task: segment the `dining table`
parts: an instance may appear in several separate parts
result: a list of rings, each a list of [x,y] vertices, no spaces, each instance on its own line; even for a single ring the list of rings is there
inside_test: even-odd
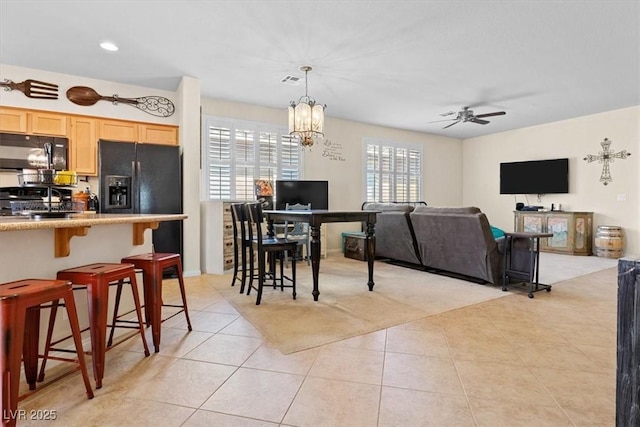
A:
[[[369,291],[373,291],[374,283],[375,235],[375,225],[378,211],[346,210],[312,210],[264,210],[263,214],[267,223],[267,233],[269,237],[275,237],[274,222],[305,222],[309,224],[311,243],[311,261],[313,281],[313,289],[312,293],[314,301],[318,301],[319,293],[319,277],[321,246],[321,227],[323,223],[350,222],[359,222],[365,224],[366,250],[368,269],[368,280],[367,284]]]

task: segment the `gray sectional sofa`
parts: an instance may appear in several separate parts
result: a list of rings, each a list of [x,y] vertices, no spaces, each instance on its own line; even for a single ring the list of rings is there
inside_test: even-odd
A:
[[[365,203],[362,209],[379,211],[375,230],[376,240],[376,258],[382,258],[435,272],[452,273],[463,278],[495,284],[501,284],[503,257],[502,248],[504,239],[495,239],[486,215],[476,207],[465,207],[457,208],[418,206],[390,203]]]

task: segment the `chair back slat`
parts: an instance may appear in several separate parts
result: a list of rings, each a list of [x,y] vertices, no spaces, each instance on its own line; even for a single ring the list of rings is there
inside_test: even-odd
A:
[[[261,203],[259,201],[254,203],[247,203],[246,206],[248,211],[249,223],[248,230],[249,228],[249,240],[257,240],[261,244],[263,238],[262,233],[262,225],[263,219]]]
[[[243,241],[247,240],[248,232],[248,228],[247,219],[248,221],[247,207],[245,203],[235,203],[230,206],[231,210],[234,239],[238,239],[239,238]]]

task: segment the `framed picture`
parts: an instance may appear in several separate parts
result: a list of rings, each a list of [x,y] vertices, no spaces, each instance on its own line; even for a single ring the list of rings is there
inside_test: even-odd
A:
[[[270,180],[258,179],[255,182],[255,193],[258,198],[264,196],[273,196],[273,187]]]

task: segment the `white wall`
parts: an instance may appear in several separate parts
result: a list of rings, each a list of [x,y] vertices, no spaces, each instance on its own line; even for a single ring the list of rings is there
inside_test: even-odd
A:
[[[200,266],[200,246],[199,242],[201,234],[200,227],[200,190],[200,148],[201,144],[200,129],[200,80],[190,77],[183,77],[177,92],[178,97],[182,108],[177,112],[180,125],[179,138],[183,156],[183,212],[189,216],[183,222],[183,240],[184,276],[190,276],[199,275],[201,271]]]
[[[152,95],[165,97],[173,101],[176,107],[176,114],[182,106],[176,101],[176,92],[165,91],[95,79],[21,67],[4,64],[0,64],[0,76],[4,79],[9,79],[17,83],[31,79],[58,84],[58,100],[29,98],[17,90],[6,92],[8,91],[0,90],[0,105],[42,110],[55,111],[89,116],[106,117],[127,120],[174,125],[179,125],[179,113],[168,117],[157,117],[144,112],[128,104],[115,104],[102,100],[91,106],[81,106],[73,103],[66,98],[66,91],[73,86],[87,86],[97,91],[100,95],[109,96],[116,94],[122,98],[135,98]]]
[[[513,213],[515,202],[513,195],[499,195],[499,163],[504,162],[558,158],[569,158],[570,193],[547,195],[538,201],[535,195],[528,195],[529,204],[550,207],[552,203],[561,204],[564,211],[594,211],[594,234],[598,225],[622,226],[625,240],[625,256],[640,254],[640,177],[638,172],[640,163],[640,107],[633,107],[465,140],[463,144],[463,205],[477,205],[486,213],[492,225],[508,230],[513,230]],[[611,149],[617,152],[625,150],[633,154],[625,160],[615,159],[610,168],[613,181],[606,186],[599,182],[603,164],[596,162],[588,163],[582,159],[588,154],[598,154],[602,149],[600,143],[605,137],[612,141]],[[518,195],[517,201],[527,203],[524,195]],[[619,195],[624,195],[625,201],[618,200]]]
[[[199,194],[198,190],[200,174],[199,170],[200,136],[200,91],[199,80],[188,77],[184,77],[177,91],[172,92],[88,78],[8,65],[0,63],[0,76],[19,82],[28,79],[39,80],[59,85],[58,100],[29,98],[17,91],[0,91],[0,105],[84,115],[174,125],[180,125],[179,135],[183,158],[184,211],[189,217],[184,223],[184,270],[186,275],[194,275],[200,273],[199,246]],[[172,100],[175,106],[175,113],[168,117],[156,117],[126,104],[115,105],[105,101],[98,101],[94,106],[79,106],[66,99],[66,91],[73,86],[88,86],[105,96],[118,95],[125,98],[134,98],[150,95],[162,96]],[[0,171],[0,186],[10,186],[17,185],[16,172]],[[94,192],[98,192],[98,183],[96,178],[90,178],[88,183]],[[83,182],[77,187],[82,188],[87,185]]]
[[[304,151],[304,179],[317,180],[328,180],[330,193],[329,208],[343,210],[360,209],[363,200],[362,189],[362,141],[364,137],[374,137],[403,143],[422,144],[424,148],[423,198],[429,205],[448,206],[460,205],[462,201],[462,140],[401,130],[342,120],[327,116],[325,120],[325,137],[333,144],[339,145],[343,160],[332,160],[328,157],[323,156],[324,149],[323,145],[313,146],[310,151]],[[283,101],[283,109],[267,108],[216,99],[202,98],[202,114],[208,115],[269,123],[287,127],[287,103]],[[341,247],[341,232],[359,230],[359,224],[347,224],[336,223],[327,225],[328,251],[338,251]]]

